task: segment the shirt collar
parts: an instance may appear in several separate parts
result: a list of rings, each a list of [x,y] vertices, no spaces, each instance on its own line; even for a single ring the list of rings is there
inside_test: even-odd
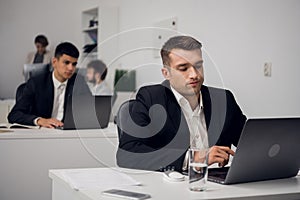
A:
[[[104,85],[104,81],[100,82],[99,84],[97,83],[93,86],[96,88],[97,88]]]
[[[68,80],[65,81],[61,83],[62,82],[58,81],[54,75],[54,71],[52,74],[53,83],[55,88],[57,89],[60,85],[64,84],[66,87]]]
[[[181,103],[187,104],[188,102],[186,98],[184,97],[171,86],[170,87],[176,99],[180,106],[181,105],[183,104]],[[203,106],[202,94],[200,90],[200,105],[201,111],[204,107]]]

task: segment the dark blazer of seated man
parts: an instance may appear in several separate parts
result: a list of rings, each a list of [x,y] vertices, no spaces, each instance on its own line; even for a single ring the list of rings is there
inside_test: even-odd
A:
[[[68,99],[73,95],[91,95],[90,91],[83,77],[75,73],[75,71],[79,55],[79,51],[73,44],[66,42],[59,44],[56,48],[54,57],[52,60],[53,72],[46,72],[30,79],[26,84],[21,97],[17,102],[9,114],[8,119],[10,123],[17,123],[27,125],[36,125],[49,128],[53,128],[63,126],[64,113]]]
[[[131,101],[121,107],[118,117],[119,147],[117,153],[117,164],[121,167],[151,170],[160,170],[173,169],[181,172],[187,169],[187,153],[188,148],[209,148],[208,164],[219,163],[219,166],[225,166],[228,162],[229,156],[235,154],[230,148],[233,143],[236,147],[246,119],[238,105],[232,93],[227,90],[209,87],[203,85],[204,78],[202,52],[201,50],[202,44],[193,38],[188,36],[176,36],[168,40],[164,45],[161,51],[162,60],[164,65],[162,73],[166,80],[162,84],[143,87],[137,93],[136,100]],[[121,110],[124,106],[128,109]]]

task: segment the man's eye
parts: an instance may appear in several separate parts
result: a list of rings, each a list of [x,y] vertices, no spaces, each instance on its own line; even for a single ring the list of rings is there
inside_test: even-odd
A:
[[[67,65],[69,65],[71,63],[68,61],[63,62]]]
[[[186,71],[187,69],[187,67],[179,67],[178,70],[181,71]]]
[[[202,65],[198,65],[194,66],[197,70],[198,70],[202,68]]]

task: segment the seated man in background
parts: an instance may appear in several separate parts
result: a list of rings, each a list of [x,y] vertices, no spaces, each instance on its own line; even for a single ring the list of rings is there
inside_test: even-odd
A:
[[[236,147],[246,119],[234,98],[233,94],[227,90],[209,87],[203,85],[204,80],[202,50],[201,51],[202,44],[194,38],[187,36],[176,36],[168,40],[161,49],[161,55],[163,63],[162,73],[166,80],[161,84],[142,87],[138,92],[135,100],[121,106],[117,119],[119,135],[119,147],[117,153],[117,163],[120,167],[144,169],[149,170],[158,170],[173,169],[180,172],[187,170],[187,163],[188,158],[187,153],[188,148],[210,148],[208,159],[208,164],[218,163],[221,166],[225,166],[228,162],[230,155],[235,155],[231,148],[232,143]]]
[[[87,66],[87,72],[86,76],[88,83],[88,84],[93,95],[97,96],[100,95],[113,95],[113,93],[112,91],[107,84],[105,80],[107,73],[108,70],[107,69],[106,65],[100,60],[93,60],[95,61],[91,61]]]
[[[53,128],[63,126],[64,113],[67,100],[73,95],[91,95],[88,87],[83,77],[75,73],[75,71],[79,55],[79,51],[72,43],[65,42],[58,45],[55,51],[55,55],[52,59],[53,72],[46,72],[29,79],[24,88],[22,95],[8,115],[8,119],[9,123],[17,123],[27,125],[36,125],[49,128]],[[76,79],[76,85],[74,84]]]

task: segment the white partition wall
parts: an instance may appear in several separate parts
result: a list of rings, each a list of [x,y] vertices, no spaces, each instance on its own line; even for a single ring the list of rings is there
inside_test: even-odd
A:
[[[117,141],[117,136],[116,127],[112,124],[105,130],[94,130],[72,131],[50,130],[45,129],[41,130],[16,130],[12,133],[2,133],[0,136],[0,158],[1,162],[0,167],[0,200],[51,200],[51,181],[48,177],[48,169],[55,169],[93,167],[100,167],[115,166],[115,156]]]

